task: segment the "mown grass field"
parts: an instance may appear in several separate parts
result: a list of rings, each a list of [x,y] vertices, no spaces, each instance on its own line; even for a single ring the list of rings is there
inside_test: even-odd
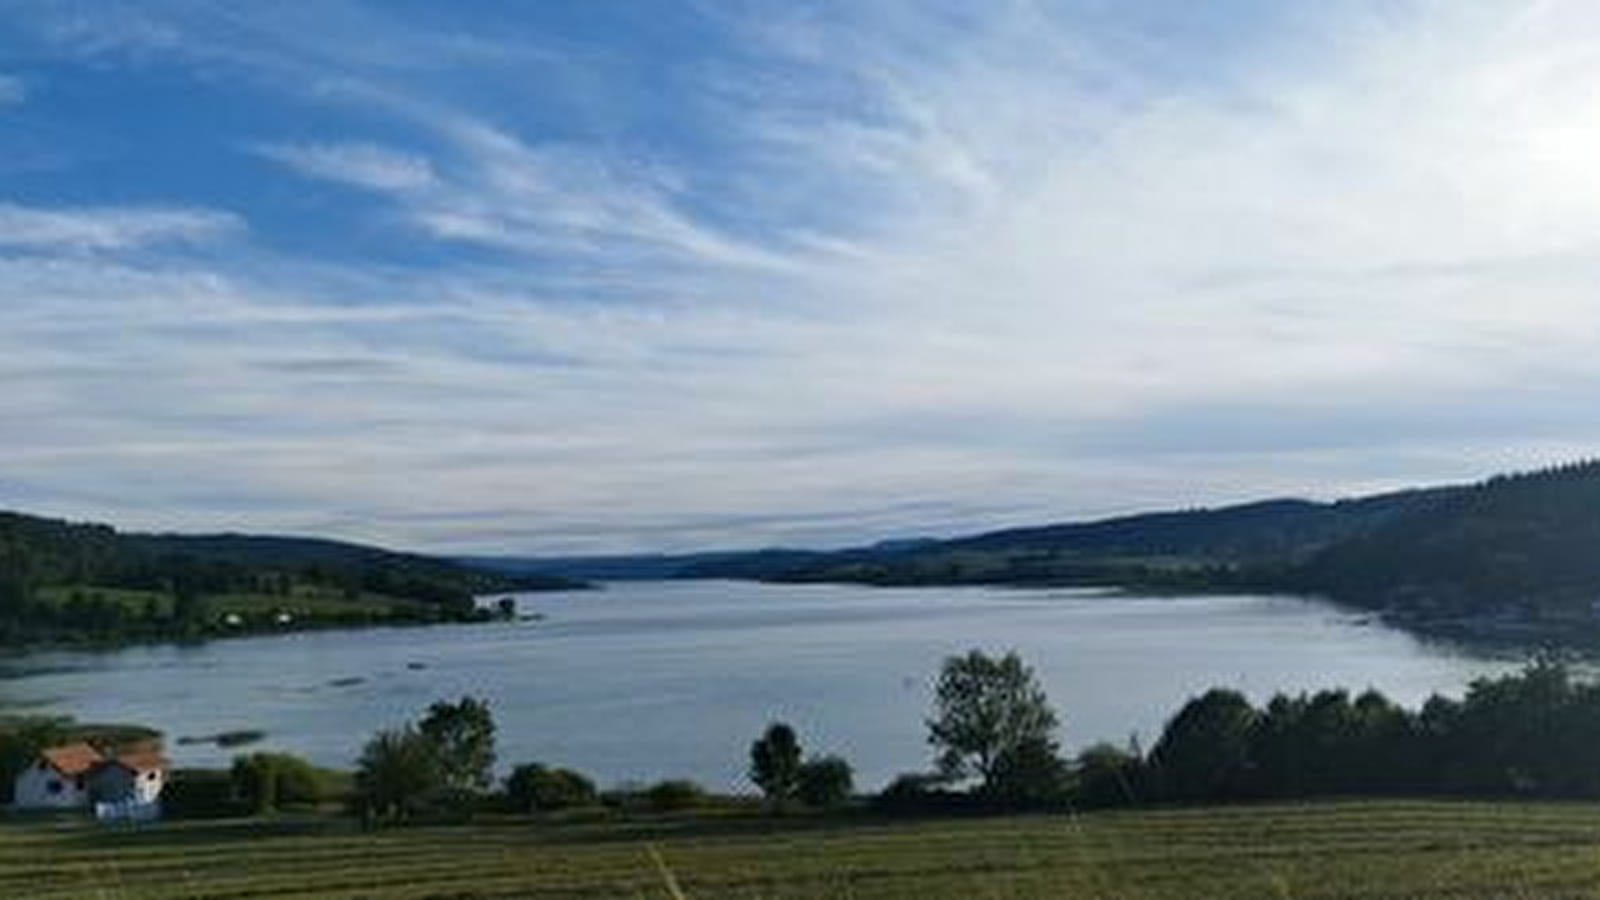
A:
[[[782,898],[1257,897],[1528,897],[1600,896],[1600,805],[1562,803],[1350,802],[1055,816],[907,821],[861,818],[779,821],[733,818],[552,825],[510,821],[363,833],[340,821],[172,824],[145,830],[100,830],[84,824],[8,823],[0,826],[0,896],[11,897],[671,897],[670,878],[687,898]]]

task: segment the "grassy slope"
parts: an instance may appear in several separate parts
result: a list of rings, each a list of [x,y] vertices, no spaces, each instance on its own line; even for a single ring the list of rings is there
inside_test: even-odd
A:
[[[188,824],[143,831],[100,831],[86,825],[0,825],[0,895],[67,897],[265,896],[374,897],[669,897],[651,852],[656,851],[689,897],[1001,898],[1078,896],[1146,898],[1239,897],[1600,896],[1600,806],[1571,804],[1352,801],[1218,809],[908,822],[853,820],[779,822],[717,821],[535,826],[513,823],[363,833],[329,825]]]
[[[365,592],[352,599],[336,589],[298,583],[290,596],[237,592],[206,595],[213,617],[235,612],[244,615],[263,615],[284,610],[315,618],[348,614],[384,615],[399,607],[421,609],[424,605],[417,601]],[[63,605],[75,592],[104,598],[121,604],[130,615],[142,615],[147,602],[153,600],[162,616],[172,613],[172,598],[170,593],[82,585],[40,588],[38,598],[45,603]]]

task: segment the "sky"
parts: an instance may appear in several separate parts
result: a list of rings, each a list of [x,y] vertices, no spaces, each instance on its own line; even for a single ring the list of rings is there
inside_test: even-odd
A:
[[[546,554],[793,545],[825,546],[1288,495],[1327,499],[1594,456],[1600,442],[1600,9],[1589,3],[1225,2],[774,0],[227,3],[192,0],[0,0],[0,506],[139,529],[311,533],[429,551]]]

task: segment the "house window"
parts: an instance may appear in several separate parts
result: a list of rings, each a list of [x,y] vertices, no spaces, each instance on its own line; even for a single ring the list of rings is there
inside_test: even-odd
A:
[[[63,785],[62,782],[56,779],[52,779],[47,782],[46,788],[48,793],[52,795],[60,794],[63,789]]]

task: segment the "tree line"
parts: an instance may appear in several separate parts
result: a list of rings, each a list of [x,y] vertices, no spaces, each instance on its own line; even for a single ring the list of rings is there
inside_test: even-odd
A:
[[[909,802],[958,803],[1002,808],[1095,807],[1356,795],[1600,798],[1600,764],[1592,752],[1600,742],[1600,684],[1575,677],[1570,666],[1554,655],[1541,655],[1518,672],[1473,680],[1461,700],[1435,695],[1417,709],[1407,709],[1372,689],[1355,695],[1340,689],[1273,697],[1258,707],[1238,691],[1216,687],[1188,701],[1168,720],[1153,746],[1096,744],[1067,759],[1057,751],[1056,716],[1032,672],[1013,652],[996,658],[977,652],[945,661],[928,738],[940,753],[932,773],[904,776],[891,789]]]
[[[851,763],[838,755],[808,753],[793,726],[773,721],[748,746],[748,779],[772,814],[859,807],[886,813],[1040,810],[1366,795],[1600,798],[1600,764],[1592,754],[1600,739],[1600,684],[1577,678],[1562,660],[1543,655],[1517,673],[1474,680],[1460,700],[1435,695],[1418,709],[1406,709],[1373,690],[1354,695],[1343,689],[1274,697],[1258,707],[1237,691],[1217,687],[1191,699],[1171,717],[1150,749],[1101,743],[1066,756],[1057,740],[1060,719],[1031,668],[1015,653],[992,655],[976,650],[943,661],[926,723],[931,765],[899,776],[875,795],[857,795]],[[497,783],[494,718],[486,701],[471,696],[432,704],[416,722],[378,732],[365,744],[354,773],[342,776],[286,754],[256,753],[238,758],[231,773],[173,781],[175,808],[254,812],[338,798],[355,814],[372,825],[465,817],[482,811],[546,813],[585,808],[670,812],[730,801],[682,778],[603,791],[582,772],[538,762],[518,763]]]

